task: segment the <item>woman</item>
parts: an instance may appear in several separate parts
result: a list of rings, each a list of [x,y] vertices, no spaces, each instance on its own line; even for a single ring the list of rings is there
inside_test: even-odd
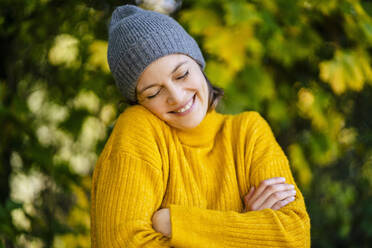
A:
[[[295,183],[286,157],[265,120],[256,112],[250,111],[235,115],[226,115],[216,112],[215,108],[224,91],[211,85],[204,73],[205,63],[203,56],[195,40],[171,17],[131,5],[117,7],[112,16],[109,31],[108,61],[119,90],[132,105],[121,113],[94,169],[92,185],[91,227],[92,247],[310,247],[310,222],[301,193]]]

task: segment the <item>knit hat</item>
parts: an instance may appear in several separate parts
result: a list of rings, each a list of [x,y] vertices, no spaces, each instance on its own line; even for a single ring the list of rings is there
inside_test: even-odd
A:
[[[117,7],[112,14],[109,28],[108,49],[107,53],[108,63],[116,84],[122,95],[127,99],[133,102],[137,99],[135,91],[137,81],[140,75],[149,64],[159,58],[166,55],[176,53],[181,53],[189,56],[195,60],[204,71],[205,66],[205,62],[200,49],[197,43],[184,29],[178,22],[171,17],[154,11],[146,10],[131,4],[127,4],[122,6]]]

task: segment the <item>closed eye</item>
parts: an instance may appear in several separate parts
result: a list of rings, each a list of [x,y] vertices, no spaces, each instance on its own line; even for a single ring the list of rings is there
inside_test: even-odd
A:
[[[187,70],[185,74],[182,76],[177,78],[177,80],[179,80],[185,78],[189,75],[189,71]],[[161,90],[159,90],[156,94],[146,97],[149,99],[153,98],[159,94]]]
[[[151,96],[146,97],[149,99],[153,98],[157,95],[158,95],[161,90],[160,89],[157,93]]]
[[[176,79],[178,80],[184,78],[186,78],[188,76],[189,72],[187,69],[187,72],[182,76]]]

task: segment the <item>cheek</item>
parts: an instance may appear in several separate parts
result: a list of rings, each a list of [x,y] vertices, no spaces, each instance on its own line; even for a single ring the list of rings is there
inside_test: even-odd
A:
[[[204,95],[207,90],[208,92],[208,89],[203,75],[200,76],[198,75],[191,78],[190,79],[190,86],[193,88],[198,90],[201,95]]]
[[[165,105],[164,100],[158,99],[154,99],[150,101],[147,101],[149,102],[143,104],[144,106],[159,118],[163,120],[165,120],[167,117],[168,113],[167,113],[168,111]]]
[[[206,81],[204,81],[202,86],[201,87],[201,93],[203,96],[204,97],[208,97],[209,93],[209,91],[208,86]]]

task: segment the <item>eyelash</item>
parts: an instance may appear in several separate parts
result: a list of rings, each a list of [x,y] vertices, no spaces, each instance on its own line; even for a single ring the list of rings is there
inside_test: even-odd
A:
[[[179,80],[187,78],[188,74],[189,76],[189,71],[187,70],[185,74],[182,76],[176,79]],[[154,95],[146,97],[149,99],[153,98],[157,95],[158,95],[161,90],[160,90]]]
[[[185,78],[188,76],[189,72],[188,69],[185,74],[182,76],[176,79],[179,79],[177,80]]]

